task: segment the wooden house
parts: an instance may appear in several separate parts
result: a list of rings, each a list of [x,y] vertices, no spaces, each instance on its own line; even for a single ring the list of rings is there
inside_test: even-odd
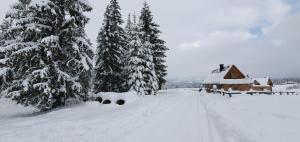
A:
[[[218,69],[216,69],[209,73],[209,74],[205,80],[204,79],[203,85],[207,92],[212,92],[215,90],[222,90],[226,91],[230,90],[235,91],[248,91],[251,89],[253,82],[250,78],[241,72],[235,65],[231,65],[225,66],[222,64],[221,64]]]
[[[263,77],[265,78],[254,78],[252,79],[253,83],[251,88],[253,89],[251,90],[260,91],[272,91],[273,84],[272,80],[268,77]]]

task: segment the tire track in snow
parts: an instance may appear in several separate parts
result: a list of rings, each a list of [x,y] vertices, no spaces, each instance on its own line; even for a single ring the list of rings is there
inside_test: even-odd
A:
[[[126,137],[121,141],[126,142],[138,141],[149,142],[155,142],[153,141],[164,142],[172,141],[175,142],[181,142],[185,141],[192,142],[199,142],[201,139],[202,131],[201,126],[199,122],[199,114],[197,100],[197,96],[194,95],[194,92],[186,91],[182,91],[172,94],[168,94],[167,101],[162,102],[167,103],[162,106],[167,105],[161,113],[157,114],[151,118],[152,120],[136,133]]]
[[[208,100],[211,99],[217,99],[215,98],[202,98],[206,100],[201,100],[204,108],[206,112],[207,118],[209,122],[210,128],[214,128],[215,130],[215,134],[214,136],[210,135],[214,138],[219,138],[217,139],[213,139],[212,142],[254,142],[256,141],[252,139],[247,136],[246,133],[241,130],[236,126],[232,124],[232,122],[227,120],[222,117],[221,113],[219,113],[211,109],[213,104],[207,104],[212,101],[213,101],[215,104],[217,100]],[[213,134],[213,132],[210,133]]]
[[[221,137],[217,131],[214,124],[213,123],[213,122],[209,116],[208,110],[206,102],[205,102],[203,97],[199,97],[199,101],[198,99],[199,104],[201,104],[201,106],[198,106],[202,108],[202,112],[204,116],[203,119],[204,117],[203,123],[206,123],[206,127],[202,128],[206,130],[203,131],[206,131],[206,134],[204,138],[206,138],[202,141],[205,142],[223,142],[219,139],[221,139]]]

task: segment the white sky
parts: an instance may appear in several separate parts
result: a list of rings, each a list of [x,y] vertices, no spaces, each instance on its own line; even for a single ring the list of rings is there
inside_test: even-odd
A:
[[[170,50],[168,53],[169,78],[200,78],[205,77],[208,72],[221,63],[228,64],[235,64],[242,69],[245,73],[259,77],[263,76],[280,77],[300,77],[300,0],[199,0],[180,0],[176,1],[172,0],[148,0],[155,17],[156,22],[160,25],[163,32],[162,36]],[[89,0],[95,9],[87,15],[92,19],[87,27],[87,33],[94,43],[98,32],[102,23],[103,15],[106,6],[110,0]],[[120,0],[124,22],[129,12],[135,12],[139,14],[144,0]],[[0,0],[0,16],[4,17],[5,13],[9,8],[10,4],[17,0]]]

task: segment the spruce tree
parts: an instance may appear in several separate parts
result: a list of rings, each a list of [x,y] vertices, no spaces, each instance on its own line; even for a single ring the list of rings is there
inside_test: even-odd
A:
[[[144,4],[144,5],[143,9],[142,9],[140,18],[142,31],[145,32],[145,37],[146,35],[149,39],[150,44],[152,44],[152,48],[153,60],[155,67],[155,72],[159,80],[159,89],[162,89],[163,85],[166,83],[166,79],[165,78],[167,74],[167,69],[166,62],[165,57],[166,59],[166,52],[168,49],[165,45],[165,41],[163,41],[160,37],[161,31],[157,28],[159,28],[159,25],[154,22],[152,13],[146,1]]]
[[[7,66],[7,61],[6,52],[4,47],[6,44],[10,39],[10,38],[8,30],[11,26],[11,21],[8,17],[6,20],[5,18],[3,22],[0,26],[0,98],[1,96],[1,92],[5,93],[4,90],[8,87],[12,80],[12,75],[13,75],[11,71]]]
[[[133,90],[137,92],[138,95],[145,95],[146,93],[145,91],[146,83],[143,76],[145,68],[144,63],[145,63],[144,56],[144,52],[142,46],[142,41],[141,37],[142,35],[140,29],[136,23],[136,22],[132,23],[130,16],[129,17],[126,28],[128,40],[128,44],[127,47],[129,51],[129,59],[128,63],[126,67],[128,74],[129,74],[128,79],[129,90]]]
[[[151,47],[152,46],[149,42],[147,37],[144,35],[145,33],[141,31],[140,24],[137,24],[136,19],[134,14],[133,22],[131,22],[131,26],[128,26],[127,31],[128,37],[128,43],[127,47],[129,50],[129,61],[127,67],[129,75],[129,84],[130,90],[134,90],[135,91],[140,95],[154,95],[157,93],[158,87],[158,81],[155,72],[154,68],[152,52]],[[145,39],[142,38],[147,38]]]
[[[130,55],[129,46],[130,42],[129,44],[131,38],[132,26],[133,24],[131,15],[129,13],[127,21],[125,28],[125,34],[126,42],[124,47],[125,47],[123,55],[122,60],[124,66],[123,71],[123,78],[128,79],[130,74],[128,67],[129,67],[129,61]],[[123,91],[129,91],[130,89],[130,85],[128,80],[125,80],[123,85],[124,89]]]
[[[144,61],[143,62],[144,68],[143,72],[143,76],[145,83],[145,91],[146,95],[156,95],[158,90],[159,90],[159,81],[156,74],[155,70],[155,66],[153,58],[153,54],[152,47],[153,49],[153,44],[150,43],[149,37],[148,37],[144,35],[146,33],[143,33],[142,37],[146,39],[143,39],[143,43],[141,48],[143,49],[143,57],[142,57]]]
[[[3,23],[1,26],[1,47],[0,51],[1,65],[1,80],[3,81],[1,84],[1,94],[6,95],[7,95],[8,91],[7,89],[11,87],[12,83],[15,83],[17,81],[13,81],[14,77],[16,74],[11,72],[12,70],[9,60],[13,52],[18,50],[24,48],[25,44],[26,43],[20,44],[17,43],[20,42],[25,38],[22,37],[25,30],[25,25],[22,25],[20,19],[25,19],[26,16],[29,12],[28,5],[29,7],[30,0],[19,0],[19,1],[11,6],[11,10],[8,11],[5,18]],[[10,73],[10,77],[6,76]],[[27,18],[24,22],[29,20]]]
[[[93,54],[92,48],[93,48],[91,43],[85,32],[85,27],[89,20],[89,19],[85,14],[85,12],[90,12],[92,9],[92,7],[87,0],[66,0],[61,3],[63,3],[63,7],[65,11],[64,17],[69,15],[68,19],[65,19],[63,23],[64,23],[60,31],[66,31],[61,34],[62,40],[61,46],[67,49],[66,52],[67,57],[65,61],[66,63],[63,69],[66,72],[71,76],[71,80],[73,85],[71,86],[72,90],[79,90],[77,94],[71,95],[75,97],[78,96],[84,99],[90,90],[91,83],[90,81],[91,77],[94,53]],[[55,0],[60,2],[62,0]]]
[[[130,33],[132,29],[133,22],[131,16],[131,14],[129,14],[128,17],[125,29],[126,35],[127,37],[130,36]]]
[[[125,32],[121,25],[123,22],[120,11],[121,10],[119,4],[117,0],[111,0],[109,6],[107,6],[102,27],[99,33],[97,40],[98,45],[97,48],[96,59],[94,85],[94,93],[103,92],[120,92],[125,90],[124,87],[125,86],[124,69],[125,64],[124,62],[126,50],[125,45],[126,47],[125,36]]]
[[[41,110],[49,110],[66,104],[71,101],[82,101],[87,97],[87,93],[89,89],[89,80],[92,63],[92,56],[91,45],[84,32],[84,28],[89,19],[82,13],[91,11],[91,8],[86,1],[68,0],[64,1],[58,0],[39,1],[19,0],[8,14],[8,17],[12,18],[15,25],[8,31],[13,31],[13,39],[11,43],[7,44],[6,49],[6,55],[9,61],[8,67],[12,69],[14,73],[14,77],[13,84],[9,87],[7,96],[11,98],[17,102],[26,106],[33,106]]]

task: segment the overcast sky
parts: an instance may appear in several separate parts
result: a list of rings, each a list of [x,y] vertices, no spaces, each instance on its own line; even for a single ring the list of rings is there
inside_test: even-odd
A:
[[[167,42],[167,46],[171,49],[168,53],[168,63],[169,78],[202,78],[206,76],[208,72],[216,67],[221,63],[226,64],[235,64],[247,74],[260,77],[266,76],[277,77],[300,77],[300,0],[199,0],[148,0],[154,15],[155,21],[159,24],[163,33],[162,38]],[[94,43],[102,22],[104,10],[110,0],[88,0],[95,9],[87,15],[92,19],[87,27],[87,33]],[[124,20],[126,20],[128,12],[135,12],[139,14],[144,0],[120,0]],[[0,16],[3,17],[11,4],[17,0],[0,0]]]

